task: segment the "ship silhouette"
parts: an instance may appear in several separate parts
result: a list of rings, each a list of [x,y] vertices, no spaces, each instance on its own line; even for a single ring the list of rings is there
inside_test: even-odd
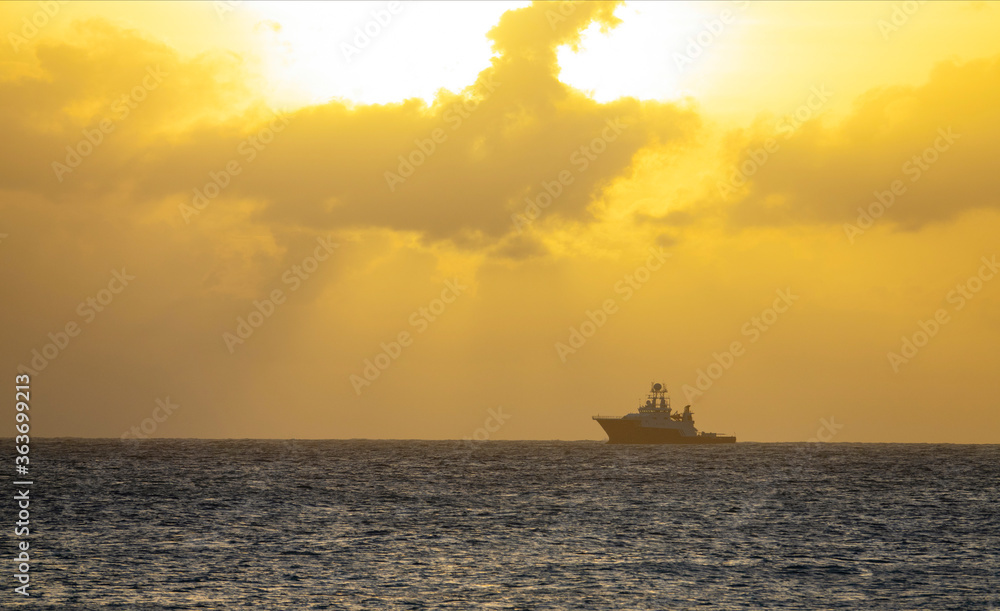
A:
[[[619,417],[594,416],[593,419],[599,423],[608,435],[608,444],[730,444],[737,442],[735,436],[719,435],[715,433],[700,432],[694,427],[693,414],[690,409],[690,405],[685,406],[682,412],[674,412],[670,406],[670,398],[664,384],[654,382],[646,402],[638,408],[638,412]]]

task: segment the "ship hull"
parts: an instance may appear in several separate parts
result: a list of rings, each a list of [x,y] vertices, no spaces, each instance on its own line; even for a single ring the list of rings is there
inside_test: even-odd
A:
[[[708,436],[704,435],[692,436],[684,436],[678,429],[673,429],[641,426],[641,422],[636,419],[604,418],[595,418],[608,435],[608,444],[731,444],[736,442],[736,438],[732,436]]]

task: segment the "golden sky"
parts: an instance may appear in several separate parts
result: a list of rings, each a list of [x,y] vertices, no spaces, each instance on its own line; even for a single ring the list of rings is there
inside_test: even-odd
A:
[[[622,415],[636,408],[652,381],[665,381],[678,407],[691,403],[701,430],[736,434],[741,441],[857,441],[995,443],[1000,439],[1000,269],[1000,149],[1000,4],[979,2],[799,3],[243,3],[5,3],[0,6],[0,97],[6,142],[0,150],[0,278],[4,287],[2,352],[7,371],[31,374],[34,432],[41,436],[168,437],[603,439],[592,414]]]

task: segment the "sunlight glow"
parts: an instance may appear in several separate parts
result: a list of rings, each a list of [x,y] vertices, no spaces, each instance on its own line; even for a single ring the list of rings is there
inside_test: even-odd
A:
[[[579,51],[575,52],[567,46],[561,48],[558,55],[562,81],[591,94],[594,99],[603,103],[625,96],[657,100],[676,99],[685,93],[684,88],[712,54],[712,44],[705,46],[702,55],[679,69],[673,53],[684,53],[688,37],[694,37],[724,9],[735,15],[739,9],[735,3],[646,2],[626,4],[614,13],[623,22],[608,33],[601,33],[599,25],[593,24],[584,32]]]
[[[331,3],[268,1],[243,5],[260,16],[258,32],[266,41],[265,61],[275,103],[282,106],[323,102],[332,98],[343,98],[359,103],[388,103],[414,97],[432,100],[439,87],[457,91],[474,82],[479,72],[487,67],[493,54],[484,34],[494,26],[505,11],[530,4],[526,2],[477,2],[473,3],[431,2],[416,3],[397,2]]]
[[[472,82],[494,55],[485,36],[505,11],[524,6],[527,2],[424,3],[396,2],[332,3],[265,1],[241,5],[241,10],[254,12],[273,103],[282,106],[320,103],[336,97],[359,103],[389,103],[415,97],[430,101],[441,87],[457,92]],[[578,51],[563,46],[558,53],[562,80],[603,102],[625,96],[659,100],[674,99],[691,94],[705,78],[705,72],[718,69],[717,57],[732,50],[732,31],[739,28],[743,3],[678,2],[674,3],[630,3],[615,10],[622,23],[604,34],[596,24],[585,30]],[[689,41],[719,22],[721,13],[727,12],[733,16],[732,24],[723,24],[726,36],[711,35],[708,45],[699,45],[697,57],[678,67],[677,53],[684,54]]]

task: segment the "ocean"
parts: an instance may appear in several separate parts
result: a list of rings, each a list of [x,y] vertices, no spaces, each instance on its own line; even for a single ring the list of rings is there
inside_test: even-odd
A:
[[[68,609],[843,609],[1000,609],[1000,445],[742,443],[716,446],[611,446],[596,442],[142,440],[32,440],[31,597],[15,594],[14,501],[2,505],[7,557],[1,608]]]

